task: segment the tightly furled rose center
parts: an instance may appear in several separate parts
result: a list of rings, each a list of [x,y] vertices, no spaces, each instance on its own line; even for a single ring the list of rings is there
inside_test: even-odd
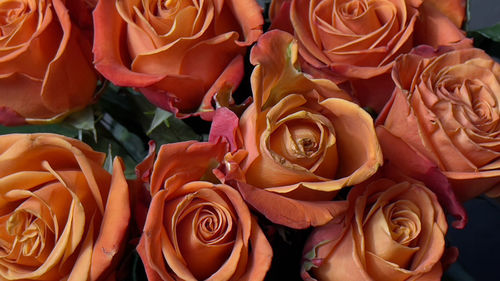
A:
[[[394,202],[376,210],[371,209],[365,221],[365,236],[367,240],[366,248],[367,254],[373,255],[381,258],[389,262],[396,264],[401,268],[408,268],[414,255],[419,249],[418,245],[421,228],[421,223],[420,221],[421,213],[416,205],[412,202],[408,200],[402,200]]]
[[[41,219],[36,217],[32,214],[22,210],[13,213],[9,218],[6,225],[6,232],[13,238],[14,242],[12,245],[4,245],[8,247],[1,246],[6,253],[19,252],[15,255],[19,257],[21,253],[24,257],[34,255],[35,251],[38,257],[43,249],[44,249],[47,232],[46,226]],[[17,251],[13,250],[17,248]]]
[[[440,72],[440,75],[432,82],[436,85],[434,90],[437,98],[443,100],[436,103],[436,113],[440,116],[441,108],[451,106],[454,110],[457,116],[457,121],[461,124],[468,127],[472,126],[477,133],[481,132],[485,133],[497,131],[499,122],[499,113],[498,102],[494,92],[494,88],[499,86],[487,82],[480,79],[474,78],[473,73],[488,76],[483,69],[474,66],[469,63],[455,66]]]
[[[9,25],[16,22],[20,18],[25,14],[31,12],[31,7],[26,5],[26,2],[22,1],[5,1],[0,4],[0,26],[1,24],[0,35],[2,36],[10,33]]]
[[[83,205],[88,202],[82,202],[66,185],[62,178],[73,177],[81,179],[85,177],[79,172],[66,171],[54,172],[50,166],[46,165],[49,173],[38,173],[40,178],[50,178],[53,174],[53,181],[42,183],[40,189],[34,192],[26,190],[12,190],[4,195],[17,208],[10,213],[5,213],[0,218],[0,235],[2,239],[0,243],[0,254],[4,264],[17,268],[23,267],[29,270],[24,273],[24,278],[33,278],[39,272],[43,272],[50,269],[50,262],[61,258],[63,263],[76,248],[78,244],[72,245],[64,245],[67,239],[83,235],[85,223],[84,212]],[[27,185],[36,184],[34,179],[30,179],[29,172],[21,172],[20,175],[26,176]],[[67,246],[66,254],[58,253],[57,249],[62,250],[63,246]],[[5,205],[4,212],[9,208]]]
[[[333,221],[314,230],[306,244],[305,251],[313,250],[314,256],[305,263],[314,261],[317,265],[312,268],[312,274],[304,273],[303,277],[312,276],[317,279],[303,279],[307,280],[338,281],[351,280],[376,281],[395,280],[439,280],[442,273],[441,260],[444,250],[447,226],[446,219],[435,195],[420,183],[398,182],[383,178],[379,178],[364,185],[355,186],[348,194],[349,207],[343,220]],[[310,270],[304,267],[305,272]]]
[[[336,145],[335,130],[330,120],[323,115],[304,108],[299,107],[287,112],[283,113],[278,116],[272,113],[275,109],[271,110],[267,129],[262,136],[262,144],[266,146],[264,149],[270,152],[275,161],[283,165],[301,169],[306,169],[315,174],[326,178],[333,177],[336,172],[338,158]],[[324,166],[328,166],[328,169],[320,169]]]
[[[4,240],[0,247],[3,252],[12,258],[12,262],[19,260],[25,260],[34,256],[38,259],[47,257],[47,253],[47,249],[52,249],[54,241],[53,236],[53,229],[47,226],[43,219],[25,210],[20,210],[15,212],[8,218],[5,229],[11,238],[10,243]]]
[[[352,0],[354,1],[349,1],[340,5],[340,9],[339,9],[341,13],[344,17],[357,17],[363,14],[366,10],[367,9],[366,4],[364,1],[356,0]]]
[[[164,219],[166,220],[166,229],[171,229],[170,234],[174,235],[171,239],[177,255],[183,257],[188,267],[198,280],[203,280],[207,278],[219,269],[228,258],[233,248],[236,235],[237,224],[234,215],[234,211],[217,191],[208,189],[202,189],[197,192],[177,199],[176,209],[166,206]],[[214,202],[206,200],[215,198]],[[207,260],[211,262],[203,262]]]
[[[408,20],[405,9],[414,9],[406,6],[405,1],[363,1],[359,0],[345,1],[325,0],[321,1],[311,1],[310,6],[310,24],[312,39],[317,46],[321,48],[325,55],[316,52],[304,41],[304,46],[318,59],[328,66],[332,62],[339,63],[343,62],[374,66],[383,65],[392,57],[385,46],[393,46],[399,37],[401,32]],[[365,59],[366,54],[359,54],[360,50],[369,50],[370,60]],[[293,22],[297,27],[301,23]],[[303,31],[299,30],[299,35]]]

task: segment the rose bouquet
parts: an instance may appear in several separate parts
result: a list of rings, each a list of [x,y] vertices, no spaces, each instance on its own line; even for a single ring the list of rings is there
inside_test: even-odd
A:
[[[0,0],[0,229],[0,280],[344,280],[499,280],[495,267],[500,261],[498,244],[500,188],[500,26],[478,29],[471,28],[476,1],[396,0]]]

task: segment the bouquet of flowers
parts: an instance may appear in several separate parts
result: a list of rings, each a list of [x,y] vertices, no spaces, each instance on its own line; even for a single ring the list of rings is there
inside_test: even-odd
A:
[[[500,63],[500,24],[475,30],[470,25],[473,4],[460,0],[0,0],[0,280],[324,280],[471,280],[498,276],[469,274],[460,260],[467,252],[456,238],[477,220],[466,205],[478,198],[500,211],[500,148]],[[498,217],[489,223],[498,228]]]

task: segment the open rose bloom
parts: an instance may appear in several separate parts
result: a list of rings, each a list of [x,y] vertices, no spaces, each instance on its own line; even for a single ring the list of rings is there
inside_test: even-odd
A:
[[[242,138],[241,149],[233,154],[226,157],[229,166],[227,170],[231,174],[236,164],[241,168],[240,179],[237,175],[228,175],[238,180],[238,188],[247,202],[274,222],[296,228],[305,228],[310,226],[323,224],[332,219],[339,210],[330,201],[341,188],[361,182],[375,173],[383,160],[374,130],[372,118],[361,108],[348,100],[349,96],[329,80],[309,78],[297,69],[297,44],[289,33],[278,31],[271,31],[261,36],[251,53],[251,62],[256,65],[251,78],[254,102],[242,115],[239,126]]]
[[[444,252],[445,241],[444,237],[447,230],[446,218],[434,194],[424,186],[418,183],[398,182],[383,178],[362,186],[357,186],[350,191],[348,198],[349,207],[344,216],[314,230],[306,243],[305,250],[305,258],[302,275],[304,280],[336,281],[351,280],[367,281],[372,280],[380,281],[391,280],[440,280],[442,273],[441,258]]]
[[[170,0],[166,1],[154,0],[141,1],[127,0],[123,1],[99,1],[94,13],[95,31],[94,51],[96,68],[108,79],[116,85],[136,88],[157,106],[176,113],[180,117],[199,112],[204,118],[208,118],[206,113],[214,110],[212,103],[218,103],[214,99],[226,97],[224,101],[217,101],[222,104],[231,103],[230,95],[239,84],[243,76],[243,57],[247,47],[253,43],[262,32],[263,19],[260,6],[253,0],[194,0]]]
[[[97,77],[91,62],[91,42],[80,30],[71,17],[64,0],[31,1],[17,0],[9,0],[0,2],[0,125],[19,125],[29,123],[44,123],[55,122],[72,112],[82,108],[92,102],[96,85]],[[80,9],[80,18],[91,18],[90,9]],[[74,2],[83,2],[83,0],[70,0]],[[72,2],[73,6],[79,6]]]
[[[273,0],[270,16],[274,26],[293,33],[299,44],[299,51],[304,71],[316,77],[326,77],[337,82],[348,80],[352,83],[353,93],[363,105],[367,104],[380,110],[389,97],[385,92],[392,87],[390,72],[395,58],[399,55],[410,51],[412,47],[418,44],[426,44],[434,46],[453,44],[463,39],[465,34],[459,29],[465,17],[465,1],[459,0],[442,1],[437,0],[294,0]]]
[[[137,249],[144,264],[148,278],[152,281],[169,280],[263,280],[271,262],[272,250],[263,233],[237,190],[219,182],[212,172],[222,159],[226,151],[226,143],[198,143],[192,141],[165,145],[161,147],[155,161],[153,153],[138,168],[141,174],[147,171],[151,171],[150,179],[146,179],[149,183],[152,197],[141,239]]]
[[[104,154],[93,151],[89,146],[76,140],[52,134],[36,134],[32,135],[8,135],[0,136],[0,188],[1,192],[0,209],[0,280],[103,280],[112,276],[126,238],[130,215],[128,186],[123,173],[123,166],[119,159],[114,160],[113,176],[102,168]]]
[[[500,65],[481,50],[472,48],[459,49],[455,50],[446,48],[436,53],[432,48],[423,46],[415,49],[412,53],[399,58],[393,71],[393,78],[397,86],[389,103],[377,121],[381,130],[400,139],[401,145],[392,145],[392,150],[396,153],[408,145],[417,153],[433,161],[450,182],[459,200],[467,200],[486,192],[494,196],[500,195],[499,183],[500,179],[499,135],[500,131]]]

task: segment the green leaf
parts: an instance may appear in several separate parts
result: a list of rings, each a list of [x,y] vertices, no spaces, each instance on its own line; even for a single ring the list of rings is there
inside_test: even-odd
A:
[[[484,36],[485,37],[490,39],[496,42],[500,42],[500,22],[490,27],[479,29],[472,32],[476,32]]]
[[[148,136],[160,145],[167,143],[179,142],[191,140],[195,140],[200,141],[202,140],[201,136],[197,134],[194,130],[183,121],[179,119],[172,115],[165,120],[168,124],[168,126],[159,126],[151,132]]]
[[[108,150],[105,161],[104,165],[104,169],[110,173],[111,175],[113,172],[113,156],[111,146],[111,144],[108,144]]]
[[[147,132],[145,133],[148,135],[150,135],[153,130],[165,122],[168,128],[169,124],[167,119],[171,116],[172,116],[172,113],[169,112],[161,109],[160,108],[156,108],[153,119],[149,128]]]
[[[82,140],[82,131],[88,131],[92,133],[94,137],[94,141],[97,142],[97,133],[95,127],[94,110],[89,106],[84,109],[80,111],[74,113],[68,116],[64,121],[64,123],[77,129],[79,133],[79,139]]]
[[[142,161],[147,154],[147,151],[143,142],[140,137],[132,133],[125,127],[121,124],[114,120],[112,116],[104,112],[103,118],[99,121],[109,132],[113,136],[114,140],[120,144],[137,163]]]
[[[332,240],[324,240],[316,245],[308,252],[304,255],[304,258],[308,259],[304,262],[303,267],[306,270],[304,271],[309,271],[312,267],[318,267],[311,262],[311,261],[316,258],[316,256],[317,248],[321,246],[330,242]]]
[[[68,126],[63,124],[50,124],[48,125],[28,125],[11,127],[1,126],[0,124],[0,135],[6,134],[19,133],[50,133],[62,135],[73,138],[76,138],[78,135],[78,130],[73,127]]]

